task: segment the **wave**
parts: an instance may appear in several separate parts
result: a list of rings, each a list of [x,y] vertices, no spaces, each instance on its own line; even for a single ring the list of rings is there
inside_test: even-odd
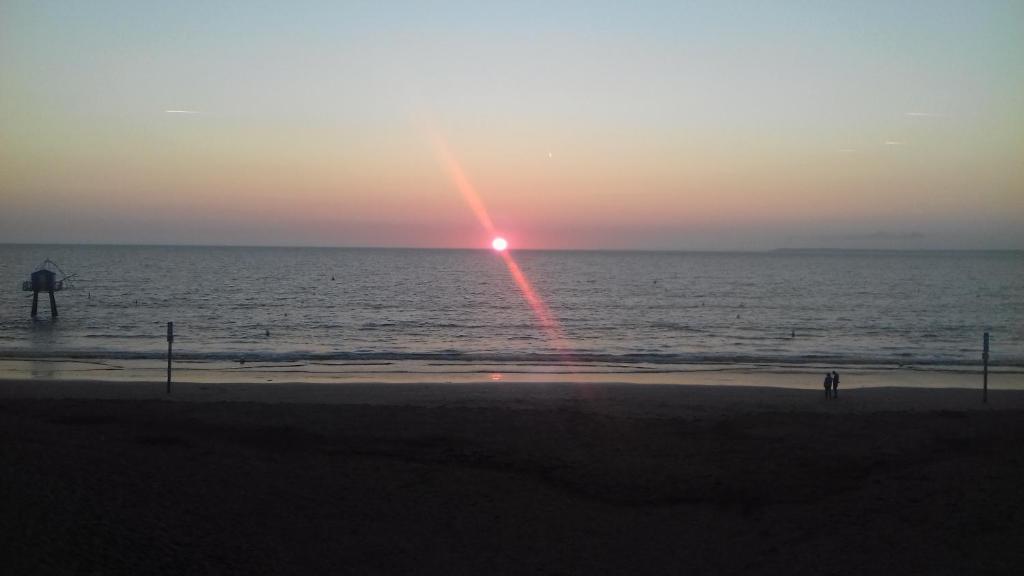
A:
[[[550,353],[489,353],[448,350],[434,352],[372,351],[343,352],[281,351],[277,352],[259,351],[183,351],[174,351],[174,359],[181,361],[271,362],[276,363],[303,362],[381,362],[408,361],[477,364],[501,364],[524,363],[547,365],[597,364],[640,365],[709,365],[876,366],[910,368],[916,366],[981,367],[981,360],[941,355],[913,355],[906,352],[886,355],[798,354],[674,353],[622,353],[578,352]],[[13,350],[0,350],[0,359],[158,360],[166,358],[166,352],[106,350]],[[1002,357],[990,360],[989,367],[1024,367],[1024,357]]]

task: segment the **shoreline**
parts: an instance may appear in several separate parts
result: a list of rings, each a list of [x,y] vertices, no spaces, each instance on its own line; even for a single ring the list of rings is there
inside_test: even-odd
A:
[[[980,367],[881,366],[724,364],[654,365],[599,365],[585,364],[563,365],[521,363],[382,362],[335,363],[204,362],[177,360],[172,363],[172,382],[215,385],[270,384],[284,385],[417,384],[457,385],[503,383],[507,384],[556,383],[596,384],[743,386],[820,390],[824,372],[837,369],[842,377],[841,389],[892,387],[905,388],[982,388],[982,376]],[[132,382],[164,383],[167,377],[167,361],[149,360],[91,360],[71,358],[0,359],[0,380],[51,382],[64,381]],[[1001,367],[989,368],[989,390],[1024,390],[1024,370]]]
[[[500,353],[443,351],[439,352],[407,352],[273,351],[255,349],[203,352],[175,349],[173,356],[176,362],[214,364],[244,362],[278,364],[295,363],[316,365],[405,364],[499,365],[574,366],[600,367],[605,366],[622,366],[656,370],[672,370],[680,366],[743,366],[747,365],[789,367],[828,366],[895,369],[910,367],[939,370],[960,370],[981,369],[981,358],[954,356],[871,356],[814,354],[776,355],[692,353],[610,353],[572,352],[567,355],[525,352]],[[0,349],[0,361],[155,362],[166,361],[166,349],[157,348],[148,351],[76,350],[42,351],[10,349]],[[989,359],[989,368],[1024,372],[1024,356],[1000,354]]]

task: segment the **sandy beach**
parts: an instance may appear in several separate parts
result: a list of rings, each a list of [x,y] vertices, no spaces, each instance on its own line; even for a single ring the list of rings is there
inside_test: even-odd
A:
[[[1024,455],[1024,391],[993,390],[985,406],[977,389],[862,388],[840,391],[840,399],[825,401],[820,391],[781,388],[574,383],[262,385],[193,383],[177,385],[169,398],[159,383],[2,380],[0,384],[0,440],[3,553],[8,574],[106,573],[673,574],[682,572],[779,574],[1012,574],[1024,565]]]

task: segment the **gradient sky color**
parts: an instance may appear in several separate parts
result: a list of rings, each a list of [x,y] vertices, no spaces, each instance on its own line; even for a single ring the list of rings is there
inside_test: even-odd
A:
[[[0,242],[56,242],[451,247],[489,247],[490,239],[436,154],[436,141],[446,142],[499,231],[515,248],[762,249],[793,247],[912,248],[1024,248],[1024,2],[578,2],[427,2],[405,3],[353,2],[36,2],[0,1]]]

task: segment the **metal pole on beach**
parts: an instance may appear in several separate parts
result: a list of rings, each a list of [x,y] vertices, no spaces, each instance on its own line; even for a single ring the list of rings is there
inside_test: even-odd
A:
[[[983,403],[987,403],[987,394],[988,388],[987,384],[988,378],[989,342],[989,333],[985,331],[983,339]]]
[[[174,337],[173,332],[173,322],[167,322],[167,341],[168,345],[167,362],[167,382],[166,393],[171,394],[171,379],[172,369],[171,365],[172,353],[172,345]]]

